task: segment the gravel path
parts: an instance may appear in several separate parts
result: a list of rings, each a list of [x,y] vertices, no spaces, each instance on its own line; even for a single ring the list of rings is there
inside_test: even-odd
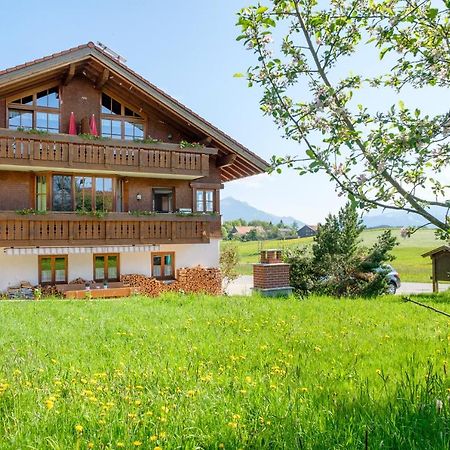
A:
[[[253,283],[253,276],[249,275],[243,275],[236,280],[230,284],[227,291],[229,295],[251,295]],[[396,293],[400,295],[403,294],[407,294],[428,293],[432,292],[432,283],[426,283],[404,282]],[[439,284],[440,291],[446,290],[450,288],[450,284]]]

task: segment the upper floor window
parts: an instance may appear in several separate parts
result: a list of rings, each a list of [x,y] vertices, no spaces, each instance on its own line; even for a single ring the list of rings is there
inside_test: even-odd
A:
[[[114,139],[135,140],[144,139],[145,135],[144,130],[144,118],[127,106],[111,97],[107,93],[102,93],[101,114],[101,133],[103,137]]]
[[[59,133],[60,114],[59,110],[60,104],[59,87],[52,87],[31,93],[18,98],[14,97],[8,101],[8,127],[11,129],[35,129],[52,133]]]
[[[196,212],[214,212],[214,190],[204,190],[196,189]]]

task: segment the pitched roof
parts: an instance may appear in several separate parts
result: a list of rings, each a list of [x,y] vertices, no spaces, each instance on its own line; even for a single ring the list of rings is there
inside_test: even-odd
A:
[[[314,231],[317,231],[318,229],[318,225],[304,225],[304,226],[300,228],[300,230],[306,228],[308,228]]]
[[[234,227],[233,228],[233,233],[237,234],[238,235],[244,235],[251,231],[255,230],[255,231],[260,233],[264,233],[264,229],[260,226],[236,226]]]
[[[225,133],[147,80],[124,64],[119,60],[92,42],[81,45],[0,71],[0,86],[5,86],[44,71],[48,72],[60,68],[67,68],[70,64],[92,58],[119,76],[123,77],[134,86],[141,90],[159,104],[194,127],[200,132],[213,139],[215,143],[223,147],[223,154],[236,154],[236,161],[221,169],[224,181],[245,177],[264,172],[270,167],[266,161]]]
[[[422,257],[432,256],[438,253],[445,252],[450,252],[450,246],[446,245],[444,245],[430,251],[423,254],[422,253]]]

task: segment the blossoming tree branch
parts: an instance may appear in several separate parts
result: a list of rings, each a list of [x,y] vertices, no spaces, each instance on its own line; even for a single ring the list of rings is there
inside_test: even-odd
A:
[[[380,207],[418,214],[437,227],[443,239],[450,236],[449,211],[450,207],[449,186],[445,184],[445,174],[449,172],[450,158],[449,149],[450,113],[431,115],[398,101],[384,110],[373,110],[359,101],[375,89],[394,90],[395,96],[400,96],[408,88],[449,87],[450,63],[449,43],[450,37],[449,14],[450,1],[388,0],[333,0],[319,3],[314,0],[273,0],[269,6],[253,5],[238,12],[238,25],[242,33],[237,37],[257,56],[257,63],[245,73],[249,86],[262,86],[261,110],[273,118],[285,137],[302,144],[300,156],[273,156],[271,169],[280,172],[283,166],[294,168],[301,174],[323,171],[334,181],[340,194],[347,195],[352,202],[365,209]],[[360,51],[376,55],[371,66],[385,69],[375,75],[351,72],[348,66]]]

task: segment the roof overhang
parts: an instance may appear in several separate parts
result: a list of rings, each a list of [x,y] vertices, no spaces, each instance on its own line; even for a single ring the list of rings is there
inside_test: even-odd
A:
[[[422,257],[431,257],[439,253],[450,253],[450,246],[444,245],[437,248],[423,254],[422,253]]]
[[[223,181],[229,181],[266,172],[269,167],[268,163],[222,131],[164,92],[100,48],[91,42],[90,43],[8,69],[0,71],[0,96],[7,95],[12,89],[16,90],[22,86],[45,79],[58,79],[62,81],[73,75],[78,66],[88,63],[93,63],[103,69],[100,74],[101,82],[105,84],[105,70],[109,71],[108,77],[119,83],[125,89],[132,90],[140,96],[157,105],[161,111],[168,113],[178,121],[204,137],[205,141],[210,142],[219,149],[217,164],[220,170]]]

